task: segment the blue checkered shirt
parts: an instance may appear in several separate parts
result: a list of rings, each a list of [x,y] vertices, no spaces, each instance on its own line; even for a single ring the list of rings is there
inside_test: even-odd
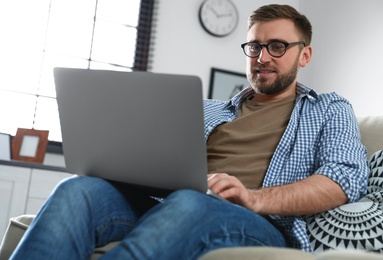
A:
[[[263,182],[263,187],[282,185],[295,182],[315,174],[325,175],[339,184],[347,195],[349,202],[353,202],[359,199],[366,191],[369,171],[367,166],[366,149],[361,143],[359,130],[353,110],[349,102],[335,93],[319,94],[299,83],[297,83],[297,96],[290,120],[271,160]],[[238,110],[244,100],[255,94],[250,86],[238,94],[229,101],[204,100],[205,120],[205,136],[206,140],[216,126],[236,119]],[[305,251],[312,251],[306,229],[305,216],[288,216],[270,215],[274,223],[282,229],[292,247],[299,248]]]

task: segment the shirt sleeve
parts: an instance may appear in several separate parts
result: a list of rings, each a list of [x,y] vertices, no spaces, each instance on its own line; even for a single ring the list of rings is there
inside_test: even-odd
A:
[[[324,175],[330,178],[339,184],[347,196],[350,203],[357,200],[366,193],[367,185],[367,180],[369,173],[366,156],[367,150],[361,142],[360,134],[356,118],[350,104],[340,101],[336,101],[329,105],[326,115],[326,121],[322,130],[317,157],[317,164],[320,166],[315,173]]]

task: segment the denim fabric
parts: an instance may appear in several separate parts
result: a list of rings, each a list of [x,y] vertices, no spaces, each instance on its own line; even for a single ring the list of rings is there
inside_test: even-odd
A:
[[[266,246],[285,247],[286,243],[283,235],[265,218],[244,208],[231,203],[225,202],[195,191],[187,190],[174,191],[161,202],[151,198],[146,190],[119,183],[109,182],[98,178],[86,177],[72,177],[59,184],[37,216],[25,235],[23,241],[15,251],[11,259],[89,259],[95,247],[102,246],[112,241],[123,240],[119,245],[104,255],[101,259],[195,259],[207,252],[218,248],[238,246]]]

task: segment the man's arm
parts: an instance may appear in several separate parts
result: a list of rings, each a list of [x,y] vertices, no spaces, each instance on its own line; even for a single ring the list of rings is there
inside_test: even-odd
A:
[[[324,175],[316,174],[300,181],[286,185],[263,188],[256,190],[248,190],[243,185],[236,177],[225,174],[217,174],[209,178],[209,188],[224,198],[232,202],[243,206],[251,210],[260,214],[293,215],[300,215],[313,214],[331,209],[341,205],[347,202],[347,197],[340,186],[335,182]]]

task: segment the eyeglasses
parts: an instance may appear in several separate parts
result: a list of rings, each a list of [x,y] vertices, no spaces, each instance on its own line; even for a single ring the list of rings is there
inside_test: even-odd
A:
[[[256,58],[260,55],[263,48],[265,46],[269,54],[273,57],[278,58],[283,56],[286,52],[288,47],[290,47],[296,45],[302,44],[306,46],[305,42],[301,41],[288,43],[284,42],[277,41],[273,41],[267,44],[260,44],[256,42],[249,42],[241,44],[241,48],[243,49],[245,55],[251,58]]]

